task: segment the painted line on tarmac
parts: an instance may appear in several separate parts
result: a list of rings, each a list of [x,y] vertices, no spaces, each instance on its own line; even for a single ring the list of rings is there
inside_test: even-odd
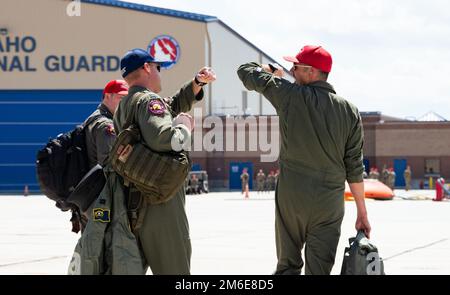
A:
[[[6,267],[16,265],[26,264],[33,263],[41,262],[46,261],[58,259],[67,258],[67,256],[56,256],[52,257],[33,260],[18,262],[11,263],[7,264],[0,264],[0,268],[2,267]]]
[[[442,243],[449,240],[448,238],[445,238],[425,245],[406,250],[394,255],[381,259],[384,261],[412,252],[423,249],[428,248],[437,244]]]

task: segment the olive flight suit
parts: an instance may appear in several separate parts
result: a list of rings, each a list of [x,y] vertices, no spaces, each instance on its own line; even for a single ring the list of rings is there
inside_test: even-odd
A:
[[[97,109],[86,119],[85,123],[90,122],[86,127],[86,147],[89,163],[89,168],[91,168],[98,164],[105,166],[105,162],[114,143],[116,136],[113,124],[113,115],[104,104],[100,104]]]
[[[396,175],[394,171],[390,171],[387,178],[387,184],[393,191],[395,187],[395,183]]]
[[[85,120],[83,124],[85,127],[85,135],[86,153],[87,153],[89,169],[91,169],[98,164],[105,168],[107,158],[116,138],[113,123],[113,115],[105,105],[102,102],[93,113]],[[85,212],[81,212],[80,219],[82,232],[86,224],[91,215],[92,203],[90,208],[88,208]]]
[[[242,192],[243,194],[246,190],[246,188],[249,184],[249,174],[245,172],[243,172],[240,177],[241,178],[241,182]]]
[[[259,172],[256,177],[257,187],[258,192],[263,192],[264,190],[265,180],[266,178],[264,173],[263,172]]]
[[[153,274],[171,274],[184,275],[190,273],[191,247],[188,222],[185,210],[185,190],[182,186],[174,197],[162,204],[154,205],[144,202],[138,213],[141,225],[136,231],[146,264],[152,269]],[[172,152],[172,142],[182,142],[190,139],[190,130],[183,125],[172,126],[172,121],[177,114],[191,110],[193,103],[203,98],[203,90],[196,96],[194,96],[192,82],[184,85],[173,97],[162,99],[158,95],[143,87],[136,86],[130,87],[129,94],[122,99],[114,116],[114,125],[117,135],[122,131],[129,113],[132,112],[131,97],[139,96],[137,105],[134,109],[134,123],[139,127],[143,144],[157,152]]]
[[[268,188],[268,190],[271,191],[275,190],[276,179],[275,174],[272,174],[272,173],[267,176]]]
[[[406,168],[404,172],[405,186],[405,190],[410,190],[411,188],[411,177],[412,173],[410,169]]]
[[[280,172],[275,194],[276,208],[276,218],[275,223],[277,256],[278,262],[275,274],[299,274],[304,264],[301,255],[301,249],[305,246],[305,274],[329,274],[333,266],[340,233],[341,224],[344,214],[344,201],[345,179],[350,183],[361,182],[364,168],[362,159],[363,137],[361,118],[356,107],[336,94],[332,86],[328,82],[318,81],[302,86],[264,71],[258,63],[248,63],[240,66],[237,72],[247,90],[254,90],[264,95],[275,108],[279,117],[281,145],[279,158]]]

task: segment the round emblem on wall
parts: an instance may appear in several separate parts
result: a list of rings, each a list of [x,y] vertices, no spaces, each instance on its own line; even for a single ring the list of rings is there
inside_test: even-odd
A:
[[[149,53],[155,60],[159,61],[163,61],[172,62],[171,64],[167,65],[161,64],[162,68],[166,69],[171,68],[174,64],[178,62],[180,55],[180,47],[177,41],[173,37],[166,35],[160,35],[152,39],[147,49]]]

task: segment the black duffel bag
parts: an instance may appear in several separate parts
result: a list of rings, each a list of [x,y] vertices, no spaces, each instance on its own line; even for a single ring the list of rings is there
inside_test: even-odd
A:
[[[86,212],[92,203],[96,200],[103,188],[106,182],[106,178],[103,169],[101,165],[97,164],[84,176],[67,199],[66,202],[74,204],[79,208],[81,212]]]
[[[377,247],[370,242],[365,235],[363,231],[359,230],[356,237],[349,238],[349,242],[350,246],[345,249],[343,262],[341,270],[341,275],[385,275],[384,268],[384,264],[382,258],[379,256]]]

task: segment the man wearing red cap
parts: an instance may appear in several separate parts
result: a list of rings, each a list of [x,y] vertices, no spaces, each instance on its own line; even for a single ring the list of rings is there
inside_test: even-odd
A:
[[[89,167],[91,168],[98,164],[103,166],[115,139],[115,134],[113,124],[113,116],[122,98],[128,94],[128,84],[123,80],[112,80],[104,87],[102,101],[95,111],[87,118],[84,124],[87,126],[86,131],[86,144],[89,163]]]
[[[366,235],[370,235],[370,227],[364,201],[363,173],[364,169],[362,160],[363,134],[361,118],[357,109],[354,105],[337,95],[333,87],[326,82],[332,66],[332,59],[330,54],[320,46],[307,46],[303,47],[295,57],[284,57],[293,64],[291,73],[295,79],[295,84],[283,78],[283,70],[273,65],[261,65],[257,63],[248,63],[240,66],[237,72],[245,87],[263,94],[276,109],[280,122],[281,143],[280,156],[280,173],[276,190],[276,241],[278,262],[275,274],[300,274],[304,263],[300,252],[305,245],[305,274],[330,274],[335,259],[336,249],[339,241],[341,224],[344,214],[344,199],[345,181],[347,180],[354,196],[357,209],[356,229],[365,231]]]
[[[84,122],[85,129],[86,151],[88,157],[89,169],[91,169],[98,164],[104,167],[106,160],[116,138],[113,125],[113,117],[114,113],[117,108],[120,101],[124,96],[128,94],[128,86],[124,80],[111,80],[104,88],[102,97],[102,101],[97,108]],[[81,214],[81,225],[83,231],[85,227],[90,213],[89,209]]]
[[[111,80],[106,85],[103,91],[102,100],[95,111],[84,121],[85,130],[86,150],[88,158],[89,168],[91,169],[98,164],[104,168],[107,164],[107,158],[116,138],[113,123],[113,116],[122,98],[128,94],[128,84],[123,80]],[[101,237],[102,231],[98,231],[98,227],[90,225],[88,220],[92,221],[92,210],[98,205],[97,201],[93,201],[90,205],[86,201],[91,199],[84,196],[79,196],[83,199],[77,201],[81,203],[86,202],[86,210],[82,210],[83,206],[80,206],[81,213],[80,220],[82,231],[82,236],[77,243],[73,257],[69,267],[69,274],[98,274],[103,267],[95,267],[91,262],[98,258],[91,253],[96,253],[96,249],[101,249],[104,244]],[[138,255],[129,249],[126,253]],[[134,256],[130,255],[125,258],[131,260]],[[109,198],[108,204],[112,201]]]

